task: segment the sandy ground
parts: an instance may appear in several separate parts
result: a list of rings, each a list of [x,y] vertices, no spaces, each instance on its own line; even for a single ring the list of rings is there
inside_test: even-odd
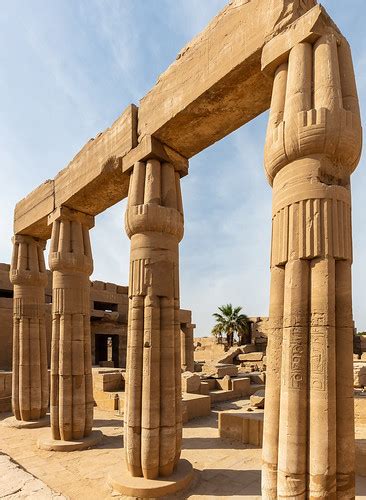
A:
[[[16,429],[3,426],[0,420],[0,452],[6,455],[0,456],[0,498],[34,498],[38,500],[68,498],[72,500],[95,500],[124,498],[113,493],[107,484],[107,474],[121,463],[123,455],[122,419],[113,413],[100,410],[96,408],[94,416],[94,428],[102,430],[104,436],[102,442],[96,447],[88,450],[62,453],[44,451],[37,448],[36,443],[39,436],[49,432],[48,428],[38,429]],[[195,500],[212,499],[260,499],[260,483],[261,449],[219,438],[217,427],[217,411],[213,411],[211,416],[194,420],[184,426],[182,457],[190,461],[195,469],[195,478],[189,490],[175,498]],[[357,478],[357,500],[366,499],[366,478]],[[216,409],[234,409],[242,406],[243,402],[221,403]],[[18,476],[17,483],[13,479]],[[22,467],[17,467],[14,461]]]

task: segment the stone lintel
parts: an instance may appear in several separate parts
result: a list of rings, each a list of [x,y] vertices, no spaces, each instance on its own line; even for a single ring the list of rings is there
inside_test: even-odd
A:
[[[331,19],[322,5],[317,5],[301,17],[288,26],[287,29],[273,38],[264,46],[262,54],[262,71],[269,76],[273,76],[277,68],[283,63],[287,61],[289,53],[294,46],[300,43],[305,42],[314,43],[321,35],[333,33],[337,35],[339,39],[343,38],[334,22]]]
[[[76,221],[80,222],[84,225],[90,230],[94,225],[94,217],[88,214],[63,206],[62,206],[55,209],[48,217],[48,225],[51,225],[57,220],[65,218],[72,221]]]
[[[47,240],[50,236],[50,229],[47,225],[47,217],[55,209],[54,190],[54,180],[48,180],[42,184],[17,203],[14,213],[14,234],[25,234]]]
[[[183,177],[187,172],[187,159],[193,156],[259,115],[269,107],[272,90],[272,79],[261,71],[261,57],[263,48],[268,40],[285,30],[288,25],[301,16],[313,6],[315,1],[275,0],[262,0],[232,0],[211,22],[208,26],[181,51],[176,60],[159,78],[156,84],[141,101],[139,109],[131,104],[108,129],[88,142],[69,164],[54,179],[43,184],[16,205],[14,217],[14,234],[21,233],[45,239],[50,239],[50,227],[47,222],[48,215],[57,207],[63,205],[94,216],[125,198],[128,194],[129,174],[133,160],[141,160],[139,141],[145,155],[151,154],[148,144],[159,159],[172,162]],[[154,140],[160,141],[159,147]]]
[[[55,207],[66,206],[93,216],[98,214],[125,198],[128,192],[129,176],[123,173],[121,169],[121,158],[137,145],[137,107],[131,104],[109,128],[89,141],[72,160],[67,167],[59,172],[54,180],[47,181],[38,187],[16,205],[14,216],[14,234],[25,234],[48,240],[52,234],[48,221],[48,216],[54,211]]]
[[[269,108],[273,83],[261,70],[261,53],[266,41],[282,30],[314,5],[314,1],[276,0],[233,0],[210,22],[208,26],[183,48],[175,60],[159,78],[155,85],[140,102],[138,125],[139,141],[146,135],[152,135],[184,156],[190,158],[262,113]]]
[[[39,247],[40,247],[44,250],[45,250],[46,244],[46,240],[44,239],[39,238],[24,234],[15,234],[12,239],[12,244],[19,243],[28,243],[32,244],[33,243],[37,243]]]
[[[156,159],[162,162],[169,162],[174,166],[176,171],[179,171],[182,177],[188,174],[188,159],[178,153],[168,146],[162,143],[157,139],[147,134],[142,140],[137,147],[130,151],[127,155],[122,158],[122,170],[124,173],[129,171],[133,168],[134,164],[140,161],[145,161],[151,159]]]

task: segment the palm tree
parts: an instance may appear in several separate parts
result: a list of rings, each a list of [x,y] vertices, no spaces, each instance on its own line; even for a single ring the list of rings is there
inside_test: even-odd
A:
[[[241,313],[242,307],[233,307],[231,303],[218,308],[220,312],[218,313],[214,313],[213,316],[216,320],[216,323],[212,330],[213,335],[219,338],[224,334],[226,334],[227,343],[229,347],[232,347],[235,332],[238,336],[240,345],[247,342],[250,334],[250,323],[249,319],[245,314]]]

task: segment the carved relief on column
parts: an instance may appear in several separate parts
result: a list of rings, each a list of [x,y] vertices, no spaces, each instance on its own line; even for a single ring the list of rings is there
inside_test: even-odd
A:
[[[183,238],[183,214],[179,173],[175,172],[173,165],[155,160],[135,163],[131,177],[128,204],[125,220],[126,231],[131,241],[128,332],[125,436],[126,463],[132,476],[143,476],[150,479],[171,474],[180,457],[182,425],[181,396],[181,371],[178,243]]]
[[[52,336],[51,359],[51,428],[53,439],[67,441],[81,439],[91,434],[93,418],[93,405],[90,320],[90,283],[89,278],[93,269],[93,264],[89,233],[94,223],[94,217],[62,207],[51,215],[49,222],[52,226],[52,233],[49,260],[50,268],[53,272]]]
[[[271,270],[277,284],[284,272],[284,286],[271,286],[271,304],[283,305],[282,320],[277,307],[270,314],[274,325],[269,340],[267,387],[267,401],[264,428],[262,498],[350,498],[354,495],[353,440],[353,420],[348,409],[346,419],[343,413],[351,398],[352,371],[350,362],[344,362],[340,359],[347,356],[352,360],[350,319],[344,320],[342,301],[351,306],[350,274],[345,272],[343,262],[350,268],[352,260],[351,206],[350,177],[360,158],[362,134],[357,94],[349,46],[344,38],[337,33],[322,36],[313,44],[306,42],[300,43],[291,49],[287,63],[282,64],[276,71],[265,151],[266,172],[273,189],[272,242]],[[348,367],[342,374],[338,366]],[[277,438],[272,429],[279,429]],[[339,294],[340,288],[348,292]]]
[[[13,369],[12,392],[12,407],[16,419],[26,421],[35,421],[45,416],[48,406],[49,398],[45,317],[45,287],[47,283],[47,275],[44,260],[44,254],[45,242],[29,236],[15,235],[13,239],[13,251],[10,275],[10,280],[14,286],[13,313]]]

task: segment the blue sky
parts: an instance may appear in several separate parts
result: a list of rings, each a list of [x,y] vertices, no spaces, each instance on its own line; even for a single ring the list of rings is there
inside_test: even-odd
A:
[[[158,76],[173,61],[180,50],[227,2],[222,0],[33,0],[13,0],[2,5],[0,15],[0,156],[1,173],[0,261],[9,263],[11,254],[12,216],[15,203],[32,189],[64,167],[88,139],[109,126],[130,101],[136,103],[154,84]],[[267,115],[265,114],[190,160],[190,174],[182,182],[186,224],[185,237],[181,245],[181,307],[192,309],[198,335],[209,334],[212,324],[212,314],[219,305],[229,302],[240,305],[249,316],[268,315],[271,193],[263,172],[263,152]],[[123,218],[125,206],[124,201],[98,217],[92,235],[95,269],[93,278],[124,284],[128,283],[129,241],[124,233]],[[364,301],[366,282],[366,175],[363,158],[353,178],[354,272],[354,314],[358,329],[366,329],[366,307]],[[325,0],[323,4],[352,44],[363,118],[366,111],[366,39],[364,35],[366,0]]]

